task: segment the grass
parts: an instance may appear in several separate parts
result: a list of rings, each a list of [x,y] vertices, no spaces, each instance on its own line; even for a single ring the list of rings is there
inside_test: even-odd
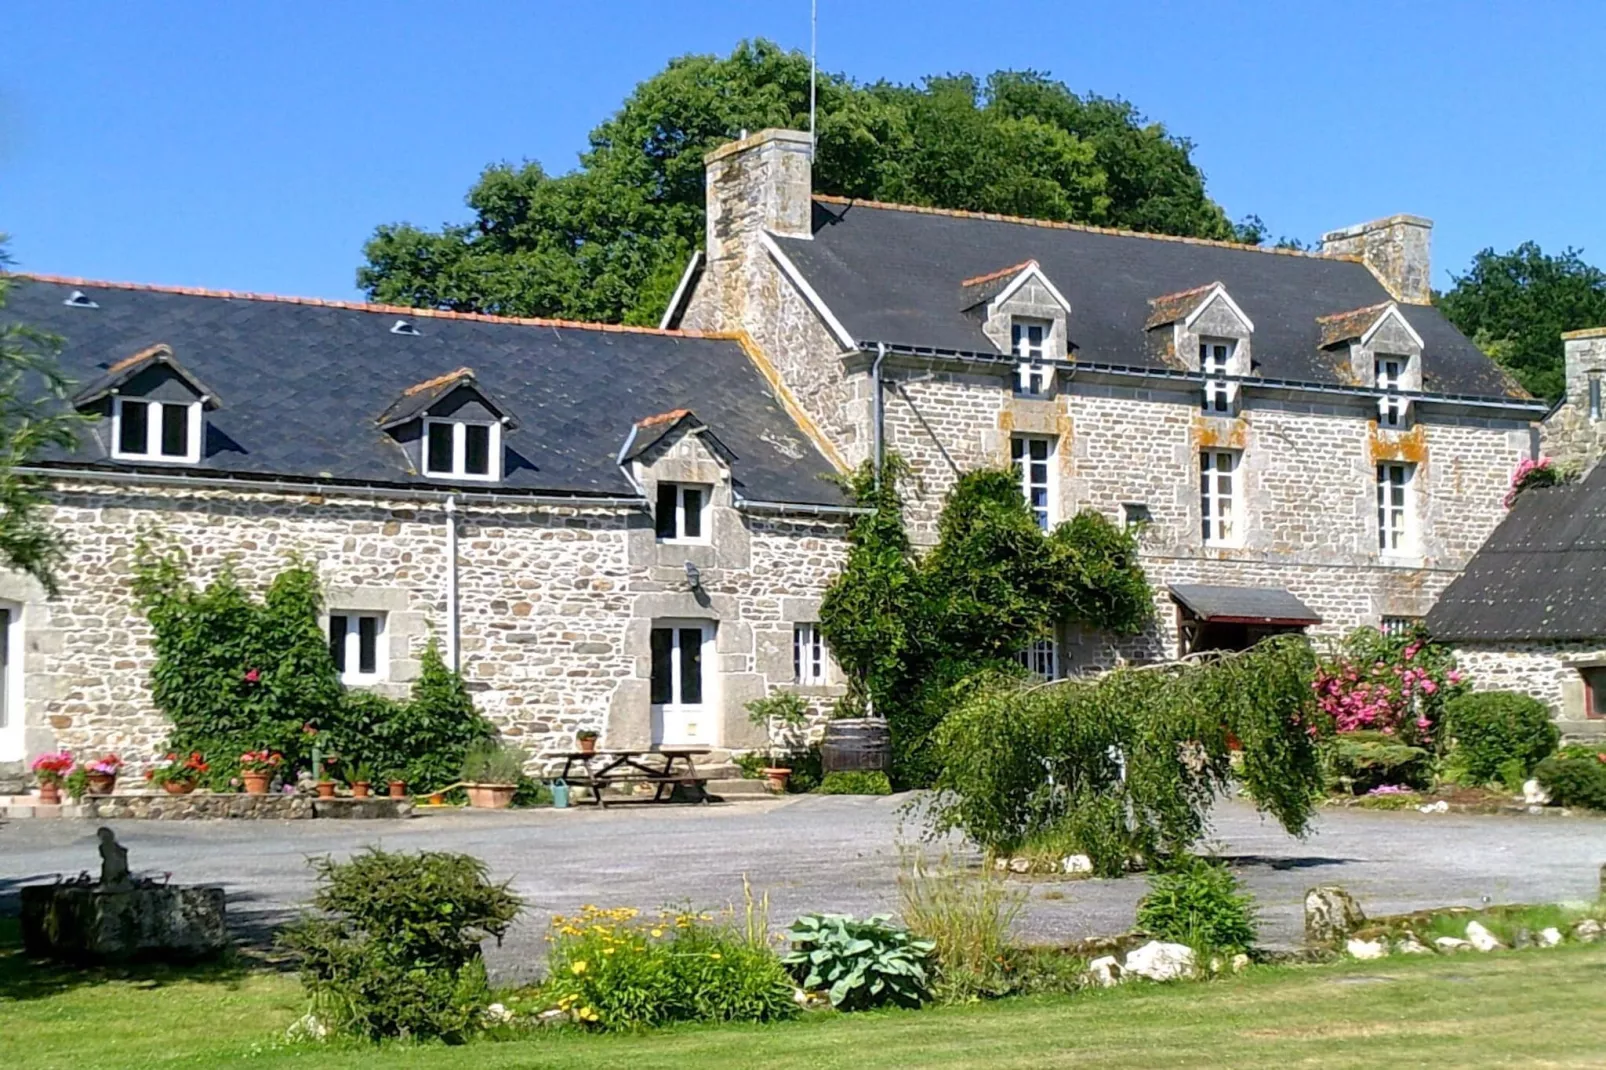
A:
[[[1294,1065],[1369,1067],[1390,1063],[1468,1067],[1542,1063],[1551,1066],[1600,1066],[1602,1033],[1606,1028],[1606,943],[1497,954],[1380,961],[1319,968],[1266,968],[1202,985],[1142,986],[906,1012],[814,1016],[798,1022],[764,1027],[695,1027],[620,1038],[556,1033],[462,1048],[394,1045],[377,1056],[383,1065],[403,1070],[471,1066],[478,1068],[747,1068],[759,1063],[775,1070],[905,1067],[1048,1067],[1093,1064],[1114,1067]],[[137,971],[118,975],[33,966],[14,953],[14,924],[0,939],[0,1065],[12,1070],[222,1066],[364,1068],[376,1065],[374,1048],[284,1044],[279,1038],[304,1007],[293,976],[234,967]]]

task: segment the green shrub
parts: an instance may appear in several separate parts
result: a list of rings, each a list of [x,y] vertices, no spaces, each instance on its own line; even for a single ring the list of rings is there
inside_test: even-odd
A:
[[[1426,749],[1405,744],[1380,732],[1362,731],[1340,734],[1322,744],[1322,757],[1327,777],[1333,788],[1355,795],[1362,795],[1380,786],[1426,787],[1431,777],[1431,753]]]
[[[646,920],[633,908],[604,909],[588,906],[578,916],[553,918],[547,980],[542,987],[542,997],[582,1022],[606,1030],[630,1030],[681,1022],[761,1022],[791,1017],[798,1011],[789,974],[767,942],[767,923],[755,922],[744,931],[729,921],[698,914],[665,912]]]
[[[1238,879],[1225,864],[1191,856],[1180,861],[1174,871],[1154,873],[1149,879],[1149,891],[1140,901],[1137,914],[1137,926],[1159,939],[1182,943],[1204,951],[1243,951],[1254,946],[1257,927],[1254,896],[1242,891]]]
[[[750,751],[733,757],[732,761],[739,769],[744,779],[763,779],[763,769],[769,767],[769,754],[759,751]]]
[[[472,742],[466,748],[461,769],[461,780],[467,783],[495,784],[499,785],[518,784],[528,757],[527,752],[520,748],[507,746],[493,739],[480,739]]]
[[[1015,991],[1019,979],[1012,969],[1009,941],[1012,926],[1024,906],[1024,896],[987,872],[977,875],[952,868],[945,859],[933,867],[918,856],[905,857],[899,876],[900,915],[911,931],[933,942],[935,963],[934,996],[943,1003],[1004,996]]]
[[[1606,811],[1606,753],[1587,746],[1570,745],[1540,762],[1534,771],[1535,776],[1550,795],[1553,802],[1567,806],[1580,806]]]
[[[787,782],[787,793],[808,793],[819,787],[823,776],[820,744],[816,742],[805,747],[793,750],[786,755],[785,764],[793,771]]]
[[[825,990],[833,1007],[843,1010],[860,1010],[889,1003],[909,1007],[919,1006],[930,996],[927,965],[936,944],[916,937],[906,929],[892,925],[888,915],[877,915],[859,921],[848,915],[816,914],[799,917],[787,932],[793,950],[782,960],[805,990]]]
[[[817,789],[818,793],[829,795],[890,795],[892,791],[890,781],[886,773],[878,771],[834,771],[824,775]]]
[[[286,928],[279,941],[299,956],[301,980],[320,1019],[335,1031],[372,1040],[400,1036],[461,1041],[479,1027],[489,996],[479,944],[490,936],[500,940],[520,911],[521,901],[504,885],[489,882],[485,865],[473,856],[440,852],[390,853],[372,847],[343,863],[328,857],[312,860],[319,886],[312,902],[317,912]]]
[[[1459,695],[1446,705],[1447,729],[1453,740],[1452,761],[1476,784],[1501,779],[1501,764],[1511,759],[1522,760],[1524,776],[1555,750],[1560,737],[1547,706],[1529,695],[1506,691],[1486,691]]]

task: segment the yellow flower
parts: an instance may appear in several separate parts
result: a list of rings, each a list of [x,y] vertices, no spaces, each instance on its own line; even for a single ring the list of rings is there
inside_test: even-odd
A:
[[[599,1016],[590,1006],[581,1008],[579,1015],[582,1020],[594,1022],[598,1020]]]
[[[584,960],[579,960],[571,964],[571,973],[575,975],[583,974],[587,968],[587,962]]]
[[[650,935],[656,938],[662,937],[664,931],[660,928],[653,928]]]
[[[720,960],[723,956],[719,953],[715,952],[710,954],[710,958],[714,960]]]
[[[615,954],[616,948],[612,947],[604,948],[602,953],[605,955],[610,955]]]

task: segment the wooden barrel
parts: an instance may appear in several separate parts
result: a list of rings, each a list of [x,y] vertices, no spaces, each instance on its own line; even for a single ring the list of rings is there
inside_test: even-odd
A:
[[[890,735],[887,722],[880,718],[853,718],[833,720],[826,722],[821,748],[822,768],[824,772],[890,771]]]

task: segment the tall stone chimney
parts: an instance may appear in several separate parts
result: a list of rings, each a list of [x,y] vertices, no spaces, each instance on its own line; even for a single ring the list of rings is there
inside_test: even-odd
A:
[[[1430,254],[1432,221],[1422,217],[1400,214],[1325,233],[1320,241],[1322,253],[1358,257],[1376,274],[1397,301],[1412,304],[1431,304],[1431,265]]]
[[[1545,419],[1541,427],[1541,451],[1560,464],[1577,467],[1585,471],[1591,469],[1606,452],[1606,326],[1564,333],[1565,391],[1562,401]]]

